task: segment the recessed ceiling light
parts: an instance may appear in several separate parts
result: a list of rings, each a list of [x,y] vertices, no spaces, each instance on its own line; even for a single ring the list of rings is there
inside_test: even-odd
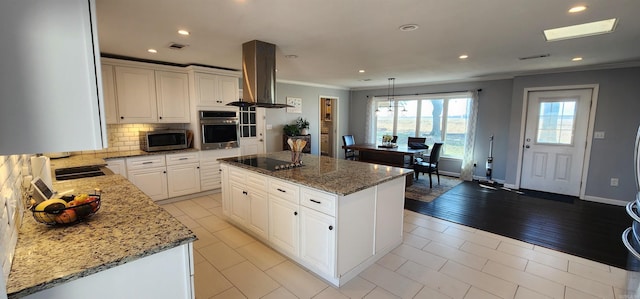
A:
[[[190,35],[190,32],[186,30],[178,30],[178,34],[186,36]]]
[[[155,49],[148,49],[147,51],[150,53],[156,54],[157,52],[157,50]]]
[[[617,22],[616,18],[611,19],[593,22],[570,26],[544,30],[544,34],[547,41],[552,41],[576,38],[607,33],[609,33],[613,31]]]
[[[575,57],[571,59],[573,60],[571,61],[580,61],[584,59],[581,57]]]
[[[459,59],[467,59],[468,57],[468,55],[464,54],[462,55],[461,56],[460,54]]]
[[[419,25],[415,24],[404,24],[406,25],[402,25],[398,28],[402,31],[413,31],[418,29],[419,27]]]
[[[569,9],[568,12],[571,13],[575,13],[583,11],[587,9],[587,7],[582,5],[578,6],[576,6]]]
[[[365,73],[365,70],[362,69],[357,72],[361,73]]]

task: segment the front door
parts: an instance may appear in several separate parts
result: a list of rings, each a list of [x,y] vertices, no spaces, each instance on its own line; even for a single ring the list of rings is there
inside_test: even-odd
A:
[[[264,114],[265,116],[264,108],[252,107],[241,107],[239,112],[240,116],[240,147],[242,155],[252,155],[265,153],[264,130]]]
[[[586,149],[589,115],[593,90],[592,88],[579,89],[540,91],[529,91],[526,118],[520,188],[529,189],[574,196],[579,196],[582,178],[584,158]]]

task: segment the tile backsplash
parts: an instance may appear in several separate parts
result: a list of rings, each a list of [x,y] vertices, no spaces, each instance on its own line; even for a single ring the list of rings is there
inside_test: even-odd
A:
[[[108,148],[96,151],[85,151],[79,153],[95,153],[121,151],[136,150],[140,149],[139,134],[140,131],[145,131],[168,129],[188,129],[188,124],[112,124],[107,126],[108,140]]]
[[[8,277],[18,236],[19,227],[22,221],[24,210],[22,181],[23,183],[23,175],[28,175],[31,155],[12,155],[10,156],[0,156],[0,263],[2,266],[2,277],[0,277],[0,285],[4,285],[4,282]]]

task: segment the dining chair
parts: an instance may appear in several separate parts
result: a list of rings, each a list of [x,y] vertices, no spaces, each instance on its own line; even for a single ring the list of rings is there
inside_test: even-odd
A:
[[[412,149],[427,149],[428,147],[425,143],[426,141],[426,137],[408,137],[407,144],[408,147]]]
[[[435,172],[437,176],[438,181],[438,185],[440,184],[440,180],[438,166],[439,161],[442,147],[443,143],[434,143],[433,147],[430,153],[428,162],[424,161],[416,161],[413,166],[414,171],[415,175],[415,179],[418,180],[419,174],[420,173],[426,174],[427,173],[429,174],[430,188],[432,188],[432,173]]]
[[[344,149],[345,153],[345,159],[350,160],[358,160],[358,156],[355,150],[346,148]],[[355,144],[353,135],[343,135],[342,137],[344,146],[350,146]]]
[[[398,136],[396,135],[394,135],[392,139],[391,143],[397,143]]]

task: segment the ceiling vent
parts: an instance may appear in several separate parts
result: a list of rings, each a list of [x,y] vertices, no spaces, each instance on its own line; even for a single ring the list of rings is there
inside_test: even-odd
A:
[[[542,58],[548,57],[551,55],[549,54],[542,54],[540,55],[536,55],[524,57],[520,57],[517,59],[522,60],[526,60]]]
[[[181,44],[173,42],[171,42],[168,47],[170,49],[176,50],[180,50],[188,46],[188,45]]]

